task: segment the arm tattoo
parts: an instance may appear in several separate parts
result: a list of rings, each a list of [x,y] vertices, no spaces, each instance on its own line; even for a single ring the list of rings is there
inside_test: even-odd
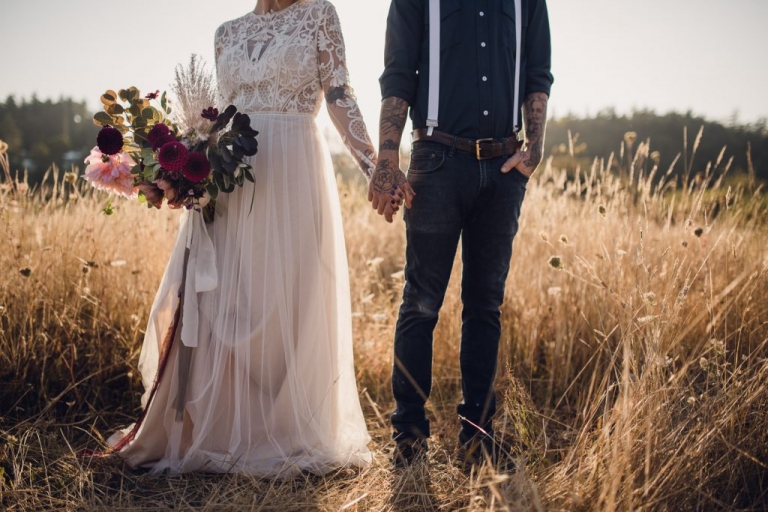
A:
[[[407,118],[409,104],[405,100],[395,97],[390,97],[383,100],[381,109],[380,128],[380,144],[378,165],[372,179],[373,190],[380,194],[389,193],[395,185],[399,186],[407,180],[399,167],[399,148]]]
[[[325,94],[326,100],[329,103],[334,103],[347,97],[347,87],[329,87]]]
[[[384,151],[389,150],[395,151],[399,150],[399,144],[395,142],[395,141],[391,139],[387,139],[380,144],[380,151]]]
[[[525,133],[528,152],[528,157],[524,164],[527,167],[535,169],[541,163],[543,156],[544,137],[547,117],[548,95],[542,92],[535,92],[528,95],[525,100],[523,107],[525,123]]]
[[[408,103],[404,100],[394,97],[390,97],[383,100],[381,110],[381,117],[380,126],[381,140],[393,140],[399,144],[406,121],[408,109]]]
[[[406,181],[405,175],[400,171],[398,163],[389,159],[383,158],[379,160],[377,170],[373,177],[372,183],[374,190],[378,193],[385,193],[393,189],[395,185],[399,186]]]

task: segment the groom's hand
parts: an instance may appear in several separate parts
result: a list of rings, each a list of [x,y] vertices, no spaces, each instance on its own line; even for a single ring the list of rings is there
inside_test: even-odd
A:
[[[401,205],[404,203],[409,209],[416,194],[407,181],[405,174],[399,169],[399,155],[380,154],[378,164],[373,174],[369,185],[368,198],[373,208],[389,222],[391,223],[395,214],[399,211]]]
[[[506,174],[513,169],[517,169],[522,174],[529,179],[542,161],[542,149],[534,146],[516,153],[502,165],[501,172]]]

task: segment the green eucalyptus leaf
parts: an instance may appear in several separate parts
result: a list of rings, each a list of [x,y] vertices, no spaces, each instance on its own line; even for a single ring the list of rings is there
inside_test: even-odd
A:
[[[131,86],[133,87],[128,88],[126,92],[127,97],[126,101],[131,102],[140,98],[141,95],[139,90],[135,87]]]
[[[115,92],[111,90],[107,90],[100,98],[102,103],[106,106],[108,106],[116,103],[116,96],[117,96]]]
[[[215,200],[218,196],[219,190],[216,184],[212,182],[206,186],[206,190],[211,197],[212,200]]]
[[[218,149],[222,160],[225,163],[229,163],[233,161],[233,155],[225,144],[220,141],[218,145]]]
[[[99,112],[93,116],[94,123],[98,126],[105,126],[112,125],[113,121],[111,116],[105,112]]]
[[[123,114],[125,110],[124,109],[120,104],[116,103],[112,103],[112,104],[107,105],[106,104],[104,109],[108,114],[113,115],[121,115]]]
[[[234,157],[237,161],[242,161],[245,155],[245,153],[241,145],[236,141],[234,145],[233,143],[233,148],[232,153]]]

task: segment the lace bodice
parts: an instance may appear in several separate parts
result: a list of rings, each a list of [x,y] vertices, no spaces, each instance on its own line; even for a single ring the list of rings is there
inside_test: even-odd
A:
[[[219,93],[225,105],[233,104],[244,113],[264,112],[317,115],[325,97],[329,114],[344,142],[368,179],[375,167],[375,152],[349,82],[342,31],[335,8],[328,0],[300,0],[279,12],[258,15],[252,12],[223,24],[217,31],[215,39],[216,68]]]

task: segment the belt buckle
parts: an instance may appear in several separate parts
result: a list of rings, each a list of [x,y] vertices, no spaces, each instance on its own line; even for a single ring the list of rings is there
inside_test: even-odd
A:
[[[492,158],[493,157],[483,157],[481,152],[482,152],[481,144],[484,143],[492,142],[495,140],[492,138],[486,138],[482,139],[475,140],[476,156],[477,160],[484,160]]]

